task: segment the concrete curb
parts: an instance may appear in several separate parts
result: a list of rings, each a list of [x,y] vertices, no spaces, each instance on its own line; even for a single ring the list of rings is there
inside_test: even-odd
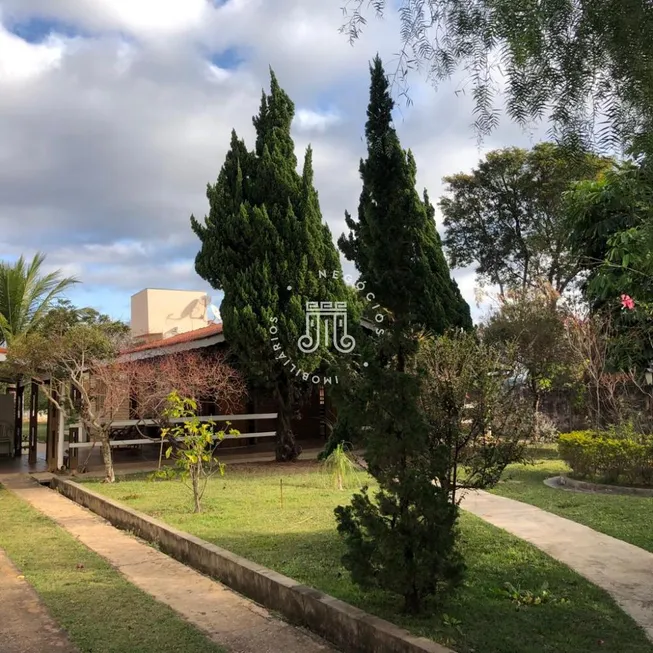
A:
[[[600,484],[573,479],[562,475],[547,479],[543,482],[550,487],[560,489],[565,489],[573,491],[590,492],[606,494],[623,495],[632,495],[648,497],[653,497],[653,489],[632,487],[616,486],[604,484]]]
[[[51,487],[70,499],[94,512],[119,528],[131,531],[139,537],[153,544],[172,557],[218,580],[239,593],[280,614],[290,622],[310,629],[347,653],[455,653],[449,649],[425,638],[413,636],[409,632],[346,603],[214,545],[170,526],[83,487],[72,481],[56,476],[51,480]]]

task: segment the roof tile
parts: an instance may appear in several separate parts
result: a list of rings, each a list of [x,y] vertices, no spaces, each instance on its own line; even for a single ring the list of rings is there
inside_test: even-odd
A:
[[[222,323],[208,325],[209,326],[182,333],[171,337],[142,344],[137,346],[131,347],[121,351],[121,354],[127,354],[142,351],[167,347],[174,345],[198,340],[222,333]]]

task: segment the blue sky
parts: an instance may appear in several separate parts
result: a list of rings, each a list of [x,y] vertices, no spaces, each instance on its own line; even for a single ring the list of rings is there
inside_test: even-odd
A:
[[[207,212],[206,183],[216,180],[233,128],[252,145],[252,115],[257,111],[262,87],[267,88],[269,65],[295,102],[297,111],[293,128],[300,165],[309,142],[314,150],[315,180],[324,217],[336,238],[344,230],[344,210],[355,213],[359,195],[358,160],[364,154],[363,131],[368,88],[368,61],[379,51],[390,71],[399,45],[396,17],[372,21],[354,48],[338,30],[342,22],[340,3],[321,0],[230,0],[221,4],[194,0],[0,0],[0,258],[11,259],[40,250],[47,254],[47,264],[83,281],[69,296],[76,304],[93,306],[120,319],[129,319],[130,296],[147,286],[207,290],[219,302],[219,295],[194,273],[193,260],[199,245],[189,226],[189,215],[201,217]],[[418,165],[418,182],[436,202],[442,192],[441,176],[472,168],[485,151],[501,146],[534,144],[537,135],[527,134],[506,121],[479,149],[473,130],[471,100],[463,94],[454,94],[461,80],[441,85],[437,92],[416,75],[411,80],[412,107],[400,103],[395,119],[403,145],[413,149]],[[470,269],[453,271],[468,302],[474,304],[474,278]]]

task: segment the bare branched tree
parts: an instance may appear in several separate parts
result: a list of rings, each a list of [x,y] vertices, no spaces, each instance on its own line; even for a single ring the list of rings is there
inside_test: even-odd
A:
[[[237,413],[246,395],[246,386],[241,374],[228,364],[222,353],[182,352],[133,363],[135,377],[131,387],[132,409],[135,419],[150,419],[155,421],[160,428],[169,428],[169,396],[174,392],[184,399],[194,401],[199,405],[203,402],[215,404],[220,414]],[[160,443],[159,467],[162,461],[163,442]]]
[[[124,337],[114,335],[97,325],[79,324],[58,333],[45,334],[38,332],[28,334],[11,342],[6,360],[16,374],[28,377],[49,379],[49,384],[42,384],[41,388],[47,398],[63,415],[65,422],[77,415],[92,441],[101,442],[106,482],[115,481],[109,438],[113,417],[124,400],[125,388],[129,387],[129,367],[116,362],[116,355],[123,343]]]
[[[638,394],[650,404],[650,392],[641,382],[641,371],[633,369],[615,371],[611,365],[610,354],[611,341],[616,334],[610,316],[597,313],[588,317],[574,317],[566,320],[566,334],[569,345],[583,363],[583,372],[587,389],[587,408],[591,425],[596,429],[602,429],[611,424],[621,424],[632,418],[636,412],[633,403],[633,394]]]

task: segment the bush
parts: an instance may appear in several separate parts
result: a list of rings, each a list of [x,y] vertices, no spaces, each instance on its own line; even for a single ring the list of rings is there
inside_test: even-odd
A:
[[[611,484],[640,485],[649,486],[653,485],[653,435],[637,435],[630,429],[611,428],[607,431],[578,431],[559,435],[558,448],[561,457],[571,468],[574,476]]]
[[[390,346],[380,340],[378,357],[369,356],[370,363],[355,389],[360,427],[368,427],[364,453],[370,474],[378,481],[378,491],[368,493],[366,488],[352,497],[351,504],[335,510],[339,534],[343,537],[347,551],[341,560],[355,582],[365,588],[379,588],[403,596],[405,613],[418,613],[429,599],[431,609],[442,607],[446,594],[462,581],[465,565],[459,545],[458,521],[460,490],[488,488],[497,483],[506,466],[522,458],[524,441],[533,434],[533,406],[506,379],[514,378],[518,363],[507,359],[503,353],[478,341],[473,333],[456,332],[437,338],[422,336],[400,366],[392,367],[385,362]],[[357,411],[349,410],[352,420]]]

